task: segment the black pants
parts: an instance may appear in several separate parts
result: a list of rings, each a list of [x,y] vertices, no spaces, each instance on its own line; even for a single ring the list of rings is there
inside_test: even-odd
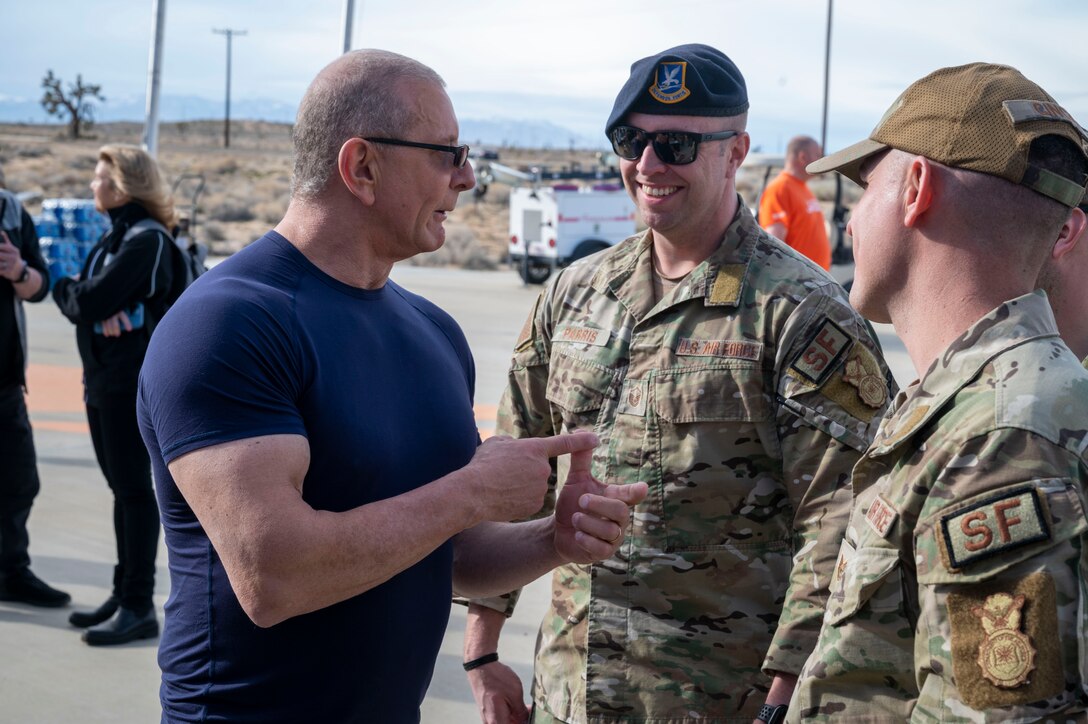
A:
[[[27,522],[33,501],[40,489],[32,432],[26,408],[23,388],[17,384],[0,387],[0,498],[0,574],[7,575],[17,573],[29,566]]]
[[[118,559],[113,578],[113,594],[119,598],[122,606],[142,613],[152,606],[155,566],[159,532],[159,516],[152,481],[149,457],[139,432],[136,411],[136,399],[134,390],[131,395],[122,395],[110,399],[106,404],[86,407],[93,445],[98,462],[114,496],[114,509],[113,513]]]

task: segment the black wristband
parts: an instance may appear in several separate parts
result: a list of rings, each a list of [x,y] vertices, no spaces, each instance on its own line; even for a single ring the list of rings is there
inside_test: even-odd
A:
[[[29,278],[29,274],[30,268],[28,263],[24,260],[23,264],[23,268],[21,273],[19,277],[15,280],[15,283],[21,283],[26,282]]]
[[[771,706],[764,704],[761,708],[756,718],[759,721],[765,722],[767,724],[780,724],[784,722],[788,706],[784,705]]]
[[[494,652],[463,663],[463,667],[466,672],[487,664],[498,661],[498,653]]]

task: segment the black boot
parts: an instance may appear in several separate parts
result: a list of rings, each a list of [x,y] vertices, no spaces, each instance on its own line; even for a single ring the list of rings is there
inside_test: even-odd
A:
[[[0,585],[0,601],[13,601],[41,607],[62,607],[68,604],[71,598],[69,594],[53,588],[38,578],[28,568],[21,571],[6,575]]]
[[[86,628],[100,624],[111,618],[116,612],[119,607],[120,603],[119,599],[115,596],[111,595],[104,603],[97,608],[91,611],[78,611],[71,613],[68,620],[71,625],[80,628]]]
[[[121,644],[137,640],[157,637],[159,633],[159,627],[154,606],[142,615],[122,606],[112,618],[101,624],[84,632],[82,638],[90,646],[105,646]]]

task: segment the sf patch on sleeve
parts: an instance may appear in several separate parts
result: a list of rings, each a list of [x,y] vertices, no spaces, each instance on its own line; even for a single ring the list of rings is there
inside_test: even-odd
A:
[[[946,564],[950,571],[957,571],[976,561],[1003,553],[1016,548],[1050,538],[1050,528],[1036,488],[1028,486],[1016,488],[980,501],[969,507],[942,517],[940,523]]]
[[[838,362],[854,342],[840,327],[829,319],[825,319],[792,364],[790,369],[816,387],[821,386],[836,367]]]

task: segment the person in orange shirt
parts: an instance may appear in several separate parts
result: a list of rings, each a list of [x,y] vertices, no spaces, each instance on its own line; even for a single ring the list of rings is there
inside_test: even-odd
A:
[[[812,176],[806,172],[805,167],[822,156],[821,145],[814,139],[807,136],[797,136],[788,143],[784,170],[766,187],[760,201],[758,221],[771,234],[825,269],[830,271],[831,261],[831,250],[821,206],[805,183]]]

